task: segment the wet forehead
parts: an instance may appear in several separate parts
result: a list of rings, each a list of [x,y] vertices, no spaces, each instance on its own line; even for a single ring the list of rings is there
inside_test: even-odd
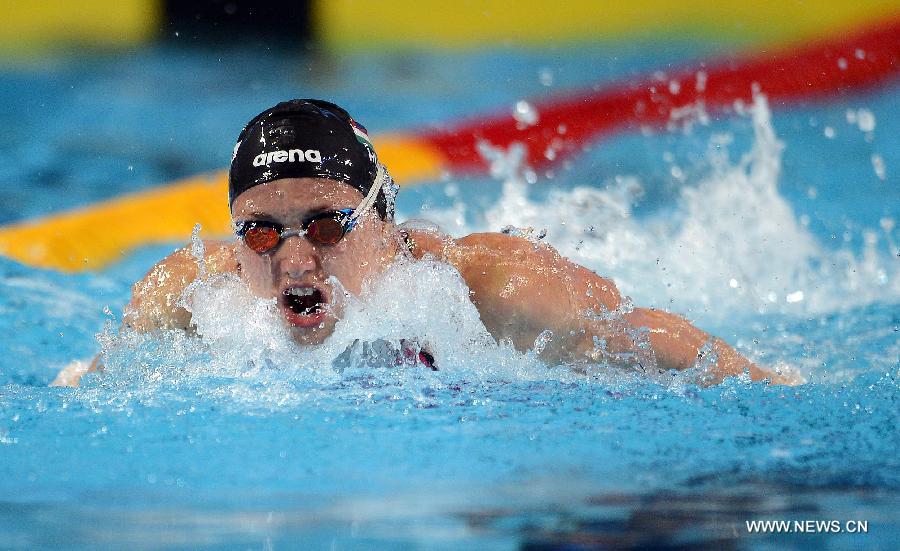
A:
[[[326,179],[314,178],[293,178],[277,180],[256,186],[244,192],[236,198],[232,208],[232,217],[236,220],[263,216],[277,220],[290,221],[297,218],[302,218],[309,213],[347,208],[355,208],[364,198],[359,191],[345,183]]]

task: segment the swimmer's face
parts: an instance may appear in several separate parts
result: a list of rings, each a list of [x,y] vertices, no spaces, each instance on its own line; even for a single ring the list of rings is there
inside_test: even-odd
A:
[[[366,280],[384,271],[396,256],[397,246],[392,225],[381,220],[371,207],[361,218],[353,229],[334,245],[317,244],[304,236],[290,235],[268,253],[260,254],[249,248],[243,240],[238,241],[237,254],[242,278],[257,296],[268,299],[275,298],[283,318],[289,324],[294,340],[301,344],[318,344],[331,334],[342,312],[341,288],[354,295],[359,295]],[[315,178],[292,178],[278,180],[253,187],[238,196],[232,206],[232,217],[235,222],[259,221],[272,222],[282,225],[286,231],[300,229],[305,221],[320,213],[345,209],[355,209],[364,198],[357,189],[341,182]],[[341,285],[333,284],[335,278]]]

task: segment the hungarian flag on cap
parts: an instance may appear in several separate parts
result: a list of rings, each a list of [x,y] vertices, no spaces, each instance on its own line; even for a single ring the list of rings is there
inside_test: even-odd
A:
[[[357,139],[366,149],[368,151],[369,157],[372,162],[377,162],[377,157],[374,148],[369,139],[366,128],[351,118],[350,120],[350,124]]]
[[[373,149],[372,145],[369,139],[367,131],[363,126],[351,118],[350,120],[350,124],[357,139],[360,143],[366,146],[371,149]]]

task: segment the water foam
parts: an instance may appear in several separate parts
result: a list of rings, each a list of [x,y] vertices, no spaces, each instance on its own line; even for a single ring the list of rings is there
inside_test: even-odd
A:
[[[194,335],[179,331],[160,331],[142,335],[126,329],[119,333],[111,322],[101,338],[106,375],[88,384],[83,393],[92,400],[109,400],[111,386],[133,399],[155,402],[167,395],[181,401],[188,396],[209,396],[244,411],[256,408],[270,409],[322,398],[330,387],[340,386],[342,398],[360,395],[371,398],[374,388],[390,388],[389,395],[401,388],[407,397],[462,383],[564,379],[574,377],[572,371],[548,368],[533,354],[517,352],[509,342],[497,343],[484,326],[459,273],[450,265],[434,261],[413,261],[400,257],[384,274],[368,283],[359,298],[346,294],[341,305],[343,313],[331,335],[320,346],[300,347],[292,341],[275,301],[256,298],[235,274],[214,275],[194,281],[185,292],[182,303],[192,312]],[[423,347],[434,355],[437,373],[411,360],[398,365],[397,354],[405,344]],[[91,384],[107,390],[98,394]]]

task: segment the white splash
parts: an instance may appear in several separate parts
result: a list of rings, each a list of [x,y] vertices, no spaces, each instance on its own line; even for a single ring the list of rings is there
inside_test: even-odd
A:
[[[528,185],[514,163],[523,157],[515,144],[506,152],[484,145],[480,146],[503,184],[502,197],[484,213],[484,221],[473,220],[447,228],[457,235],[478,231],[497,231],[506,226],[547,230],[546,241],[573,260],[614,279],[624,293],[633,296],[637,304],[657,306],[713,320],[729,319],[736,315],[775,312],[800,315],[833,311],[900,297],[900,275],[890,249],[891,230],[867,233],[862,254],[825,249],[809,232],[778,189],[783,145],[775,136],[766,99],[758,94],[751,106],[741,108],[753,121],[754,145],[735,162],[729,156],[730,135],[714,135],[705,158],[710,167],[707,175],[698,181],[685,181],[676,210],[663,218],[634,219],[631,207],[644,190],[638,177],[623,175],[601,186],[550,191],[545,202],[530,199]],[[863,112],[863,127],[869,130],[873,126]]]
[[[158,400],[169,391],[182,400],[185,387],[237,407],[270,409],[298,403],[327,390],[327,386],[361,378],[404,387],[413,395],[422,384],[435,388],[457,381],[482,381],[567,380],[577,376],[569,370],[549,368],[537,359],[537,353],[519,353],[508,342],[497,343],[484,326],[459,273],[447,263],[426,260],[413,262],[400,257],[388,270],[368,285],[360,296],[347,299],[335,330],[320,346],[302,347],[293,342],[274,300],[265,300],[252,295],[246,285],[234,274],[216,275],[191,283],[182,302],[192,313],[195,336],[174,330],[141,335],[127,330],[117,333],[112,323],[101,337],[106,376],[101,379],[106,392],[86,387],[83,397],[109,402],[109,386],[129,389],[124,394],[146,401]],[[420,365],[397,365],[395,352],[402,348],[402,340],[427,349],[435,357],[438,373]],[[369,392],[363,384],[346,390],[346,395]]]

